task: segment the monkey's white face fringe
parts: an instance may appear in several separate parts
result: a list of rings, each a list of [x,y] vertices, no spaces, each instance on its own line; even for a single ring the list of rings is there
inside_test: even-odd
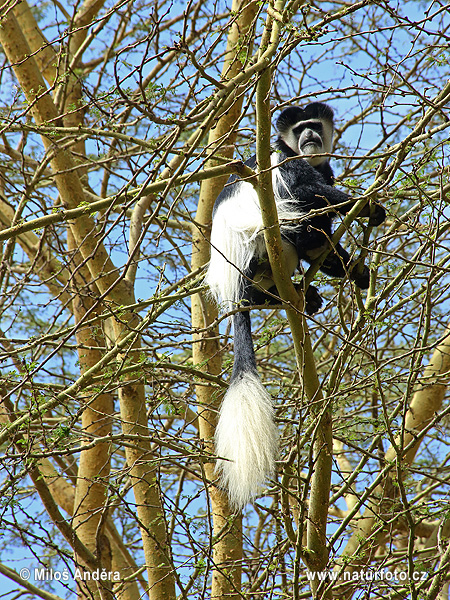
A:
[[[263,386],[256,372],[246,372],[231,382],[222,404],[215,436],[216,451],[219,456],[228,460],[219,460],[216,469],[221,478],[221,485],[227,490],[230,502],[234,509],[241,509],[258,494],[261,485],[273,474],[278,450],[278,431],[273,419],[273,407],[271,397]]]

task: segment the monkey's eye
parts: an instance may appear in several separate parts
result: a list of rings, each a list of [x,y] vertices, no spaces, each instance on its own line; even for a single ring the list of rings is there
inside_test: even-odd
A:
[[[310,121],[306,121],[302,123],[293,128],[293,132],[298,138],[306,129],[311,130],[321,135],[323,131],[323,127],[321,122]]]
[[[320,134],[322,134],[323,128],[322,123],[311,123],[309,128],[314,131]]]

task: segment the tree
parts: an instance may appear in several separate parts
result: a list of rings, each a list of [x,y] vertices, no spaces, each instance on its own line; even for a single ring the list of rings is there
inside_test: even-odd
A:
[[[381,594],[404,598],[447,598],[450,556],[447,381],[450,369],[448,159],[449,102],[448,7],[438,3],[409,2],[400,7],[385,2],[307,3],[297,0],[269,2],[122,2],[34,3],[7,0],[0,9],[0,43],[2,47],[0,241],[2,479],[0,569],[12,597],[18,590],[38,598],[180,598],[375,598]],[[231,173],[252,177],[267,212],[267,246],[285,310],[252,310],[259,370],[274,399],[281,442],[277,476],[243,514],[234,514],[216,480],[213,438],[217,412],[230,368],[230,342],[225,316],[209,300],[202,278],[209,254],[209,230],[214,200]],[[318,274],[319,261],[303,274],[307,284],[314,278],[327,302],[319,314],[305,318],[302,299],[283,272],[277,216],[273,209],[269,155],[272,120],[281,107],[313,100],[329,102],[338,114],[334,162],[338,185],[362,204],[371,198],[387,207],[388,222],[374,231],[350,213],[338,223],[333,241],[342,238],[372,270],[368,293]],[[257,151],[259,175],[251,174],[242,161]]]

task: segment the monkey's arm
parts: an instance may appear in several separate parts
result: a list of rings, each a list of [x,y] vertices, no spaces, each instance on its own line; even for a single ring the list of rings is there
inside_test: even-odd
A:
[[[330,205],[334,206],[339,213],[343,214],[347,214],[353,207],[355,203],[347,194],[333,187],[326,185],[323,190],[323,194]],[[358,217],[369,217],[369,226],[378,226],[383,223],[386,217],[385,209],[380,205],[368,202],[359,214]]]

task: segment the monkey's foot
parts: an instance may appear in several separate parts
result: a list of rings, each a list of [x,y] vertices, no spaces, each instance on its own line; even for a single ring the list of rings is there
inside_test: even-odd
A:
[[[323,303],[323,300],[315,286],[310,285],[307,290],[305,296],[305,312],[309,315],[316,313],[321,307]],[[295,286],[297,290],[302,289],[301,284],[298,284]]]
[[[361,289],[366,289],[369,287],[370,277],[370,271],[367,266],[364,265],[361,272],[359,272],[360,268],[357,264],[350,269],[350,279],[354,281],[357,287]]]

